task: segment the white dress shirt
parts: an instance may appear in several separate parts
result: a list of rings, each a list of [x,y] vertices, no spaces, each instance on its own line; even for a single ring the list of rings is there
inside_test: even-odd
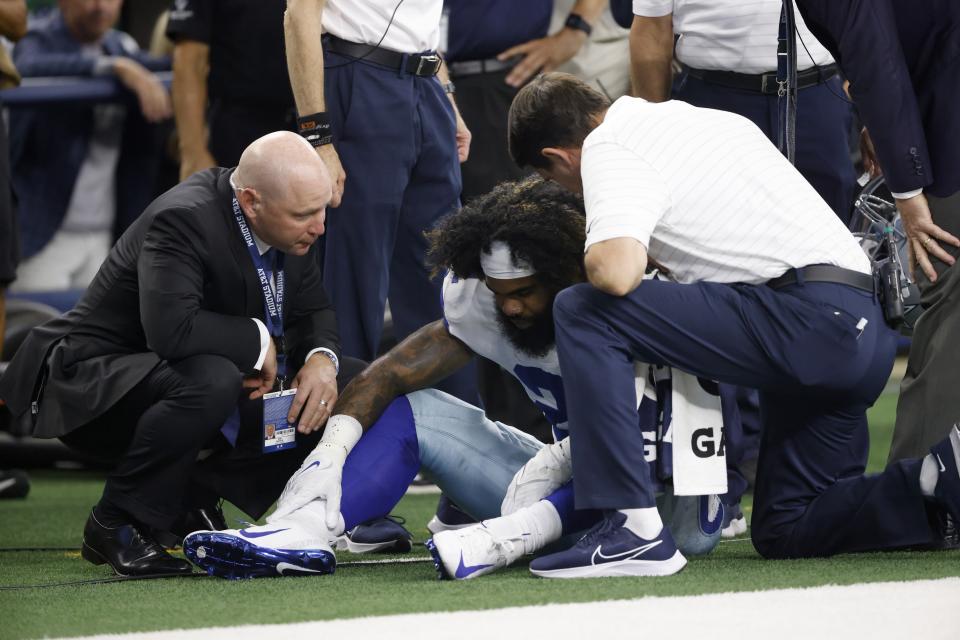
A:
[[[853,236],[815,190],[750,120],[729,112],[695,107],[677,100],[654,104],[638,98],[622,97],[611,106],[601,124],[584,141],[581,163],[587,219],[587,246],[616,237],[633,237],[646,246],[649,256],[666,268],[677,282],[764,283],[788,270],[813,264],[828,264],[870,274],[871,264]]]
[[[436,50],[439,44],[440,22],[443,4],[441,0],[366,0],[327,0],[322,17],[322,23],[324,31],[345,40],[362,44],[376,45],[391,50],[410,54]]]

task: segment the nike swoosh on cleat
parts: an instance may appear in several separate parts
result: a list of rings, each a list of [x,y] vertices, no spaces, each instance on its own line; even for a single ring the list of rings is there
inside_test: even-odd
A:
[[[598,557],[604,561],[611,561],[621,559],[633,559],[662,544],[663,540],[658,540],[625,552],[609,555],[602,554],[602,545],[596,548],[591,559],[591,564],[595,564]]]
[[[459,565],[455,573],[456,579],[461,579],[465,578],[479,570],[493,566],[490,564],[484,564],[469,566],[464,566],[463,555],[461,551]]]
[[[935,454],[938,463],[940,468],[940,472],[942,473],[946,472],[946,470],[945,466],[940,457],[939,454]]]
[[[0,482],[0,492],[1,492],[12,486],[16,483],[16,478],[9,478]]]
[[[258,538],[280,532],[288,530],[287,528],[269,531],[259,532],[250,532],[248,533],[246,529],[240,530],[239,533],[243,536],[247,538]]]
[[[303,470],[306,471],[313,467],[319,467],[320,465],[320,461],[316,460],[309,465]]]
[[[280,562],[276,564],[276,569],[279,575],[285,575],[283,570],[291,570],[296,572],[317,573],[324,573],[323,571],[310,569],[294,565],[289,563],[284,562]]]

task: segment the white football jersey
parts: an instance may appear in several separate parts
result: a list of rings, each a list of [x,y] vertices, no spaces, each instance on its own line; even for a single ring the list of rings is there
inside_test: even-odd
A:
[[[519,380],[529,397],[541,410],[553,427],[555,437],[560,440],[567,435],[567,418],[565,396],[555,347],[542,357],[535,357],[517,350],[501,330],[497,320],[494,295],[480,279],[462,279],[449,272],[443,282],[443,300],[444,320],[451,334],[463,342],[474,352],[496,363]]]

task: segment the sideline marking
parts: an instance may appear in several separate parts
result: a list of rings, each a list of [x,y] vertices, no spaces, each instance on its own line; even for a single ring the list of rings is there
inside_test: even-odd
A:
[[[90,636],[84,640],[146,639],[173,640],[201,637],[217,640],[241,640],[277,637],[292,640],[332,637],[367,637],[408,638],[420,640],[428,635],[459,640],[489,640],[492,635],[511,637],[546,637],[552,640],[581,640],[585,637],[657,637],[656,633],[673,639],[713,637],[735,637],[739,640],[809,640],[813,638],[843,638],[955,640],[960,626],[960,577],[935,580],[872,583],[672,597],[647,597],[639,599],[505,608],[488,610],[410,614],[285,624],[257,625]]]

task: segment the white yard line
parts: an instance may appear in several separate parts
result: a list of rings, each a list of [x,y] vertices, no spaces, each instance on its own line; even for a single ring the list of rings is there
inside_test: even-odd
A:
[[[518,607],[493,610],[396,615],[277,625],[257,625],[130,634],[92,636],[88,639],[151,638],[166,640],[201,638],[240,640],[281,637],[285,640],[340,638],[499,640],[510,638],[565,640],[640,638],[655,640],[707,639],[766,640],[898,639],[953,640],[960,638],[960,577],[936,580],[893,582],[676,597],[649,597],[631,600]]]

